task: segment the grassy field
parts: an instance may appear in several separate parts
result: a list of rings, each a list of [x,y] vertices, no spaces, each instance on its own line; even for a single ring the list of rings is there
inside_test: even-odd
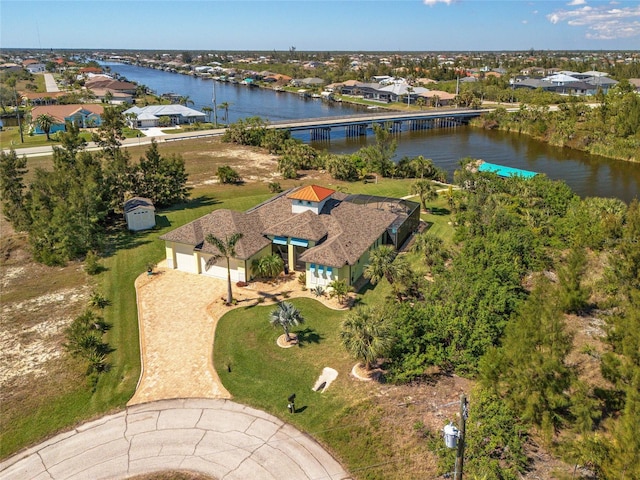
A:
[[[238,400],[266,410],[288,420],[329,446],[352,471],[360,471],[358,478],[402,478],[395,465],[400,462],[407,464],[403,474],[424,467],[419,457],[406,462],[399,457],[419,447],[411,441],[406,449],[390,449],[390,442],[402,441],[407,426],[399,424],[372,400],[377,387],[348,380],[348,373],[353,363],[339,345],[337,331],[345,313],[328,310],[313,300],[295,300],[308,322],[302,327],[303,347],[283,350],[274,344],[279,333],[268,324],[266,317],[271,307],[266,306],[233,311],[221,321],[217,333],[215,361],[224,384]],[[54,389],[61,371],[53,372],[49,388],[35,389],[28,408],[3,405],[0,456],[4,456],[82,421],[121,409],[132,396],[140,373],[140,360],[136,302],[134,280],[146,270],[146,264],[159,262],[164,257],[164,246],[158,236],[218,208],[245,210],[271,197],[266,181],[252,181],[239,186],[212,185],[207,182],[219,164],[249,168],[254,150],[246,149],[230,153],[230,146],[203,139],[197,141],[177,142],[160,146],[162,154],[180,153],[184,158],[193,188],[190,202],[157,212],[158,227],[150,232],[131,233],[119,225],[109,237],[107,252],[101,261],[106,269],[94,278],[81,273],[66,282],[72,286],[80,278],[109,299],[111,305],[105,309],[105,320],[112,325],[105,338],[114,350],[109,358],[111,369],[100,377],[94,392],[88,389],[82,374],[82,367],[70,359],[67,377]],[[377,184],[335,182],[316,172],[303,172],[297,180],[279,180],[284,189],[303,184],[316,183],[349,192],[400,197],[408,194],[412,180],[381,179]],[[434,202],[439,214],[424,214],[425,221],[432,222],[434,231],[446,239],[452,236],[443,198]],[[312,391],[311,387],[325,365],[341,371],[338,379],[324,395]],[[363,292],[362,302],[380,304],[389,292],[389,286],[384,282]],[[300,412],[289,417],[286,411],[286,397],[293,392],[297,393]],[[51,160],[46,158],[29,158],[29,168],[47,168]],[[135,161],[147,147],[135,147],[129,151]],[[382,456],[386,456],[386,466],[371,468]],[[267,174],[276,162],[261,166]],[[261,370],[265,365],[269,367],[267,373]]]

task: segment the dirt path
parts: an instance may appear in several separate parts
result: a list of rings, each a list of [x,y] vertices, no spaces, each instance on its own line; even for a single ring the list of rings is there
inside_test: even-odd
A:
[[[135,393],[128,405],[134,405],[158,400],[182,398],[231,398],[230,394],[221,383],[213,365],[213,342],[217,320],[230,310],[221,300],[226,294],[226,281],[165,268],[163,261],[151,277],[144,273],[136,281],[142,364],[142,374]],[[247,288],[238,288],[234,285],[234,299],[238,300],[238,308],[256,302],[259,297],[278,295],[285,292],[292,297],[311,296],[310,292],[301,290],[296,278],[273,285],[253,283]],[[336,301],[325,297],[322,302],[329,307],[338,308]]]

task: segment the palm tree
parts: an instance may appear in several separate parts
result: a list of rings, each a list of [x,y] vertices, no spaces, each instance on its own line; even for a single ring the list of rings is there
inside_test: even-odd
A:
[[[217,108],[221,110],[224,110],[225,113],[223,119],[225,124],[228,123],[228,118],[229,108],[230,104],[227,102],[222,102]]]
[[[419,173],[421,179],[423,179],[426,173],[427,176],[431,176],[434,170],[434,164],[432,159],[427,159],[420,155],[411,160],[411,162],[414,166],[416,173]]]
[[[372,284],[378,283],[382,278],[386,278],[392,285],[398,273],[397,269],[393,266],[393,262],[396,256],[396,252],[393,247],[386,245],[382,245],[371,252],[369,263],[365,268],[364,273],[365,278],[370,279]]]
[[[277,308],[270,313],[269,320],[272,326],[280,326],[284,329],[285,337],[287,342],[291,341],[289,333],[290,327],[304,323],[304,319],[298,309],[294,305],[289,302],[282,302],[278,304]]]
[[[186,106],[190,104],[193,105],[194,105],[194,101],[188,96],[181,96],[179,99],[179,104],[182,105]]]
[[[267,255],[253,261],[252,266],[254,270],[258,275],[269,278],[275,278],[284,270],[284,261],[280,255],[276,254],[271,255]]]
[[[424,210],[428,211],[426,204],[426,202],[437,198],[437,193],[436,189],[434,185],[431,181],[427,180],[418,180],[411,185],[411,193],[417,195]]]
[[[232,295],[232,290],[230,268],[230,258],[236,255],[235,247],[238,241],[242,238],[243,234],[241,233],[235,233],[223,240],[209,233],[205,238],[205,241],[215,246],[219,253],[213,255],[206,263],[206,269],[209,269],[213,265],[215,265],[220,258],[226,258],[228,278],[227,305],[231,304],[233,300]]]
[[[366,370],[370,370],[372,365],[379,358],[387,355],[392,345],[393,339],[390,324],[370,306],[362,306],[350,313],[342,323],[340,335],[342,344],[353,357],[364,364]]]
[[[211,107],[205,106],[200,109],[206,114],[209,121],[211,120],[211,113],[213,110]]]
[[[430,267],[444,265],[444,262],[450,257],[442,239],[426,232],[415,236],[415,242],[412,248],[413,252],[423,253],[426,264]]]
[[[332,281],[329,285],[330,289],[330,296],[334,298],[334,296],[338,298],[338,302],[341,304],[345,303],[346,300],[349,293],[352,289],[343,278],[340,280],[336,280]]]
[[[50,139],[50,132],[52,127],[55,122],[55,120],[51,115],[47,114],[41,114],[36,118],[35,123],[46,135],[47,141],[51,140]]]

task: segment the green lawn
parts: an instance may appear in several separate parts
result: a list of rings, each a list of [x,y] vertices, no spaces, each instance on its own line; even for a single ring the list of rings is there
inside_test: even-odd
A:
[[[384,434],[376,434],[380,418],[369,400],[372,384],[356,380],[348,375],[356,362],[348,357],[339,340],[340,324],[346,313],[329,309],[313,299],[292,299],[292,303],[299,309],[306,322],[292,329],[301,339],[300,346],[286,349],[278,347],[275,339],[284,332],[268,323],[269,312],[274,309],[274,305],[248,307],[231,311],[220,320],[216,329],[214,363],[222,382],[234,397],[234,401],[250,405],[268,412],[312,435],[331,450],[352,472],[379,463],[382,457],[394,455],[386,449]],[[338,371],[338,377],[324,393],[314,391],[313,387],[324,367],[331,367]],[[293,392],[296,396],[296,414],[287,411],[287,399]],[[388,473],[373,472],[374,476],[364,475],[360,478],[391,478]]]

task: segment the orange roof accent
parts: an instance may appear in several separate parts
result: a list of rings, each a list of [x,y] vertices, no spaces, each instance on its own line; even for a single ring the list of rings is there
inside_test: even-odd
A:
[[[335,190],[330,189],[315,185],[310,185],[300,189],[289,195],[287,198],[301,200],[317,202],[323,201],[325,199],[335,193]]]

